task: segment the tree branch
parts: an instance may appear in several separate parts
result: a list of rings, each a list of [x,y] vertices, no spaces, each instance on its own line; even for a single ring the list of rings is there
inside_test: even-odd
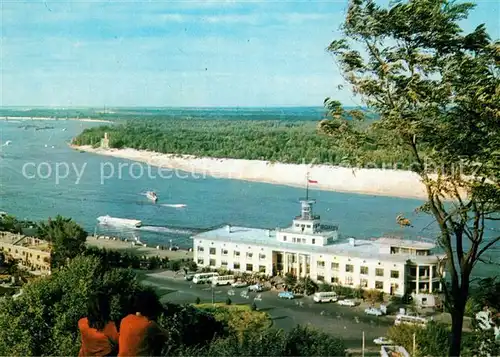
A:
[[[480,258],[482,254],[486,251],[491,247],[500,241],[500,236],[496,237],[491,241],[486,244],[477,254],[476,259]]]

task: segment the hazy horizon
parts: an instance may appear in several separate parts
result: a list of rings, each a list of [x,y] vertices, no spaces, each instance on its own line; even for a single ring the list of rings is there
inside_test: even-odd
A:
[[[340,36],[339,27],[344,20],[347,1],[294,1],[272,2],[233,1],[117,2],[79,2],[46,0],[42,2],[2,2],[2,50],[0,54],[2,63],[1,104],[5,107],[51,107],[55,108],[144,107],[206,107],[321,107],[325,97],[334,97],[347,106],[362,106],[361,100],[352,95],[331,55],[326,52],[326,47]],[[500,30],[498,20],[500,4],[485,1],[478,3],[468,20],[462,22],[464,30],[469,31],[484,22],[492,38],[498,38]]]

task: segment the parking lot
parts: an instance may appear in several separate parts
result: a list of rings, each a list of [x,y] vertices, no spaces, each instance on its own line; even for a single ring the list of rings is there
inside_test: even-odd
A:
[[[349,348],[361,347],[362,332],[365,332],[366,347],[376,348],[373,339],[385,335],[389,327],[393,325],[393,318],[385,316],[377,317],[364,314],[364,307],[359,306],[355,307],[342,306],[335,303],[327,303],[319,304],[314,302],[311,297],[299,297],[295,299],[279,299],[277,291],[265,291],[260,293],[248,292],[246,288],[233,288],[229,286],[222,286],[214,287],[203,284],[197,285],[184,280],[181,276],[175,277],[158,274],[145,275],[144,283],[159,289],[162,301],[166,301],[178,303],[194,303],[198,296],[202,303],[212,302],[212,296],[215,302],[224,302],[229,297],[234,304],[250,304],[254,302],[259,310],[268,312],[273,321],[275,327],[287,330],[298,324],[305,325],[309,324],[324,331],[344,338]]]

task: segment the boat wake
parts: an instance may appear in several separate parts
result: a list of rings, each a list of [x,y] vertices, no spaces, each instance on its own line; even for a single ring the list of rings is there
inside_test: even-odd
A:
[[[188,205],[184,204],[160,204],[160,206],[175,208],[184,208]]]
[[[142,231],[146,231],[160,233],[169,233],[180,234],[189,235],[197,233],[196,231],[192,230],[176,228],[171,227],[155,226],[144,226],[142,227],[137,229],[137,230]]]

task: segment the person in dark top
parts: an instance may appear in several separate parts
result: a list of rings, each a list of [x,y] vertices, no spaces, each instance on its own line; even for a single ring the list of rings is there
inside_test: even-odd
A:
[[[96,356],[111,356],[116,355],[118,349],[117,347],[119,336],[115,323],[110,318],[110,309],[108,296],[102,293],[98,293],[90,297],[88,304],[88,316],[80,319],[78,322],[78,326],[81,336],[81,347],[79,353],[79,357]]]
[[[155,293],[151,291],[139,292],[134,298],[133,307],[133,313],[123,318],[120,324],[119,350],[118,357],[123,357],[156,356],[160,355],[164,344],[166,340],[166,334],[155,321],[155,320],[161,312],[162,308]]]

